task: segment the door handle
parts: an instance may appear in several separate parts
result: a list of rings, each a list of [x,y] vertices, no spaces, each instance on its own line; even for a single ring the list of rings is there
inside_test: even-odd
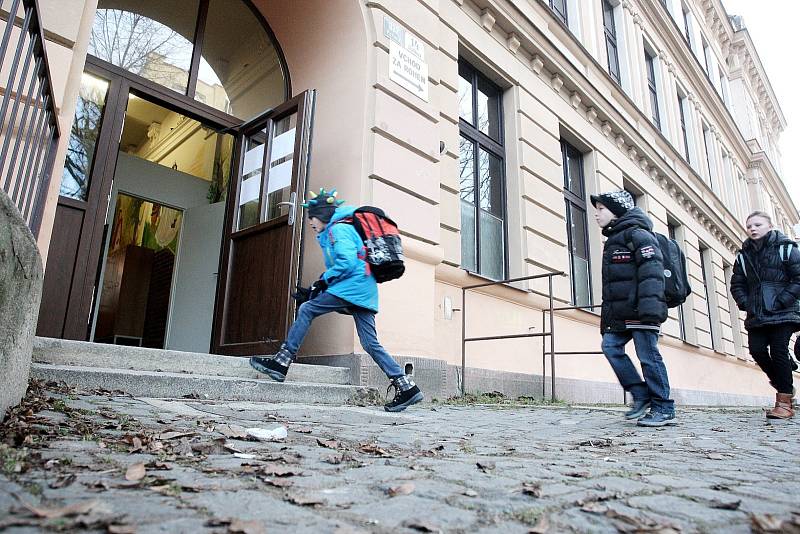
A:
[[[290,207],[288,215],[288,225],[292,226],[295,222],[296,214],[296,199],[297,195],[296,192],[292,192],[290,196],[290,201],[286,202],[287,201],[277,203],[277,206],[288,206]]]

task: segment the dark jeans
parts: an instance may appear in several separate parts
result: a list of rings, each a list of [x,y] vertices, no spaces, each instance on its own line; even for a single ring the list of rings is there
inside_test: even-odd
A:
[[[314,318],[332,312],[343,312],[353,316],[361,345],[386,375],[390,378],[396,378],[404,375],[404,371],[399,365],[387,352],[378,341],[375,326],[375,313],[369,310],[355,306],[340,298],[325,292],[313,299],[302,304],[298,311],[297,317],[290,330],[285,345],[294,358]]]
[[[623,332],[607,333],[603,335],[602,344],[602,350],[623,388],[631,393],[636,401],[649,399],[653,410],[668,414],[674,412],[674,402],[670,397],[670,388],[666,368],[658,348],[658,333],[650,330],[628,330]],[[633,338],[637,357],[641,364],[644,380],[641,377],[625,351],[625,345]]]
[[[748,332],[749,351],[754,360],[767,376],[771,385],[780,393],[792,394],[793,383],[792,368],[789,353],[789,339],[797,327],[792,324],[780,324],[755,328],[751,328]]]

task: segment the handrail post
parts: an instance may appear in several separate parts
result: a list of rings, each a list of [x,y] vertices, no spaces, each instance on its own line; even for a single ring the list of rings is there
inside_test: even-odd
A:
[[[547,341],[545,337],[542,337],[542,400],[546,399],[546,357],[547,353],[546,348],[546,343]],[[542,308],[542,332],[546,332],[546,310]]]
[[[461,397],[465,399],[465,379],[466,369],[465,360],[466,338],[466,288],[462,288],[462,299],[461,308],[462,326],[461,361]]]
[[[553,310],[554,306],[553,301],[553,275],[548,277],[549,291],[549,302],[550,340],[551,370],[551,401],[555,402],[556,399],[555,394],[555,364],[554,321]]]

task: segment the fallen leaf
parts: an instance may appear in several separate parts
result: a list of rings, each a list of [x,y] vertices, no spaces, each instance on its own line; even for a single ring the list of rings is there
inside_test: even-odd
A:
[[[436,533],[443,533],[442,529],[437,525],[426,521],[416,520],[407,520],[401,525],[407,528],[421,532]]]
[[[581,446],[585,446],[603,448],[612,446],[612,439],[608,438],[596,438],[580,442],[578,445]]]
[[[722,484],[715,484],[710,487],[710,489],[718,491],[729,491],[731,488],[729,486]]]
[[[94,492],[105,491],[110,489],[109,482],[102,480],[97,480],[93,481],[88,481],[82,482],[89,490]]]
[[[245,428],[241,426],[233,424],[223,424],[215,427],[215,431],[219,432],[227,438],[231,439],[246,440],[248,439],[248,434]]]
[[[301,506],[310,506],[312,507],[326,504],[325,500],[317,497],[300,495],[287,495],[286,498],[287,501],[293,504]]]
[[[522,488],[522,492],[523,494],[532,496],[536,498],[541,497],[542,493],[541,483],[537,482],[533,483],[523,483]]]
[[[121,525],[111,524],[113,525],[108,525],[107,530],[109,534],[136,534],[137,528],[131,525]]]
[[[261,473],[268,476],[286,477],[295,476],[302,476],[303,472],[301,470],[287,466],[276,465],[274,464],[270,464],[264,466],[260,468]]]
[[[715,499],[710,502],[710,507],[718,509],[733,510],[737,510],[741,504],[742,500],[728,501],[723,501]]]
[[[23,506],[37,517],[48,519],[55,519],[67,517],[73,517],[90,513],[93,510],[101,507],[101,502],[96,500],[91,500],[72,504],[61,508],[47,508],[35,507],[23,501]]]
[[[316,439],[318,445],[323,447],[332,449],[336,449],[340,448],[340,444],[338,441],[334,440],[326,440],[319,438]]]
[[[770,514],[750,514],[750,516],[752,531],[758,534],[779,533],[789,532],[787,522],[780,518]],[[795,532],[800,531],[799,527]]]
[[[293,429],[291,429],[295,432],[303,434],[308,434],[312,433],[312,429],[307,427],[298,427]]]
[[[415,485],[412,483],[405,483],[398,486],[387,489],[387,494],[391,497],[406,495],[413,493],[415,489]]]
[[[146,468],[158,470],[170,470],[173,468],[169,464],[162,462],[155,461],[151,461],[145,465]]]
[[[204,455],[210,455],[221,454],[226,452],[225,446],[226,442],[225,438],[216,438],[212,440],[198,443],[193,443],[190,445],[193,452]]]
[[[146,469],[144,463],[137,463],[128,467],[125,476],[126,480],[131,481],[136,481],[140,480],[144,477],[146,473]]]
[[[168,432],[162,433],[156,436],[156,439],[163,440],[170,440],[182,437],[186,437],[196,435],[197,433],[193,431],[170,431]]]
[[[57,478],[49,483],[48,486],[52,489],[57,489],[66,487],[72,484],[76,479],[76,474],[68,474],[66,475],[62,475]]]
[[[255,520],[244,520],[236,519],[230,522],[228,529],[228,534],[266,534],[267,531],[263,524]]]
[[[609,510],[607,506],[600,504],[596,502],[591,502],[586,504],[581,507],[581,511],[589,513],[600,514],[606,514]]]
[[[360,451],[366,454],[373,454],[380,457],[392,457],[392,454],[385,450],[379,447],[375,444],[366,444],[360,446]]]
[[[571,472],[565,473],[565,475],[570,477],[577,478],[588,478],[590,475],[590,473],[585,471],[579,471],[575,472]]]

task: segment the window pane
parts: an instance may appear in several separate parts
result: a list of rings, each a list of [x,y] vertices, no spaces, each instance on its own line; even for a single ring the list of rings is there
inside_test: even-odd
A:
[[[106,81],[85,73],[83,73],[76,106],[75,117],[70,131],[70,135],[60,189],[60,195],[79,200],[86,200],[88,192],[89,181],[107,93],[110,84]]]
[[[238,229],[243,229],[259,223],[259,201],[263,176],[264,142],[265,137],[264,132],[247,139],[247,148],[244,158],[242,172],[242,180],[240,184],[239,203]]]
[[[565,154],[564,185],[566,189],[582,199],[584,198],[583,170],[582,169],[582,154],[573,147],[564,142],[563,147]]]
[[[95,16],[88,49],[88,53],[156,83],[185,94],[188,81],[199,0],[181,0],[177,2],[164,2],[157,0],[100,0]]]
[[[460,174],[459,178],[461,199],[474,204],[475,202],[475,188],[474,167],[475,163],[474,146],[473,142],[461,136],[459,147],[459,168]]]
[[[496,280],[500,280],[504,278],[504,235],[503,220],[481,209],[479,225],[480,231],[480,274]]]
[[[462,268],[472,271],[477,271],[477,267],[476,256],[477,258],[476,246],[475,215],[476,209],[473,204],[461,200],[461,264]]]
[[[458,93],[459,105],[459,116],[464,120],[474,125],[473,110],[472,81],[472,73],[465,66],[461,65],[459,67],[459,89]]]
[[[573,290],[576,305],[582,306],[591,304],[590,284],[589,253],[587,242],[587,219],[585,210],[567,201],[568,217],[567,222],[571,245],[570,258]]]
[[[261,24],[243,1],[211,0],[206,24],[195,99],[242,119],[250,118],[265,110],[275,107],[286,99],[284,75],[276,48]]]
[[[478,82],[477,104],[478,106],[478,122],[477,126],[480,131],[495,140],[500,141],[500,119],[499,112],[500,106],[498,89],[488,82],[479,77]]]
[[[502,160],[482,149],[479,149],[478,176],[480,186],[479,199],[480,207],[485,210],[494,215],[503,217],[502,170]]]
[[[295,113],[276,122],[275,124],[271,148],[267,189],[267,212],[266,221],[289,213],[290,206],[286,205],[279,205],[280,202],[289,202],[291,193],[291,182],[293,170],[295,137],[297,122],[297,114]]]
[[[617,49],[616,45],[607,39],[607,52],[609,67],[609,72],[612,77],[618,82],[620,81],[620,77],[618,60]]]

